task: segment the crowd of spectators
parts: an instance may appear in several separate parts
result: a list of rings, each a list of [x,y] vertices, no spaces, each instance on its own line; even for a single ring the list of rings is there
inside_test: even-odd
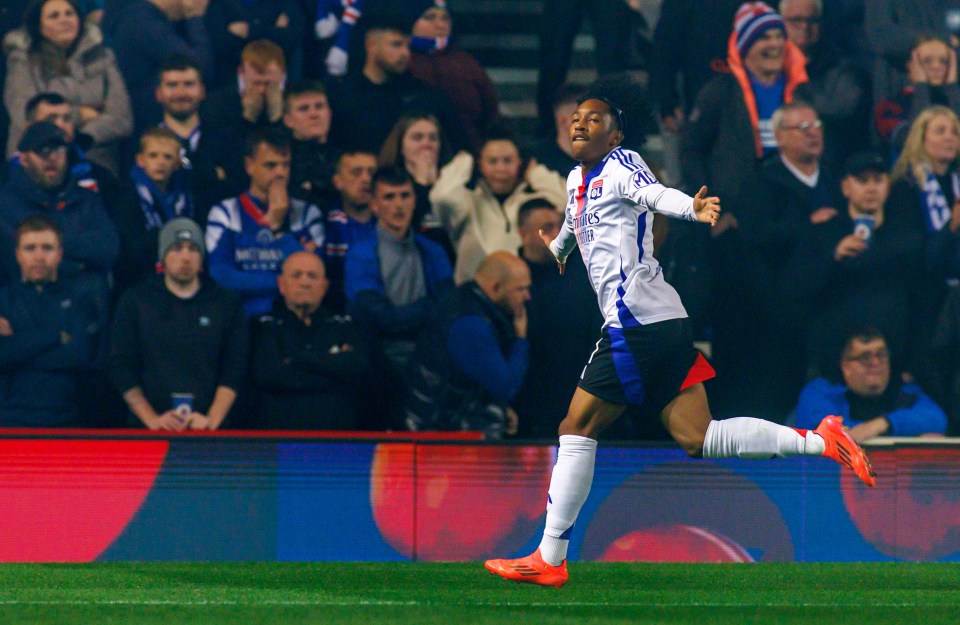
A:
[[[457,15],[439,0],[12,0],[0,12],[2,44],[0,142],[6,150],[0,193],[0,427],[128,426],[155,429],[476,429],[489,437],[553,437],[602,322],[582,264],[574,257],[561,278],[538,232],[555,233],[562,223],[572,160],[567,127],[584,85],[565,83],[573,37],[590,11],[600,75],[642,68],[619,79],[653,103],[649,124],[629,125],[636,146],[659,127],[664,147],[656,163],[660,178],[693,193],[703,184],[722,198],[723,214],[715,229],[658,220],[654,233],[660,264],[684,302],[719,374],[710,389],[717,417],[753,415],[781,422],[814,423],[827,412],[847,414],[859,436],[960,433],[960,91],[957,67],[960,3],[783,0],[779,3],[605,0],[545,4],[540,20],[539,135],[519,136],[500,115],[498,97],[487,71],[457,44]],[[651,6],[660,13],[647,46],[631,41],[633,18],[650,20]],[[647,425],[628,423],[610,436],[657,436]]]

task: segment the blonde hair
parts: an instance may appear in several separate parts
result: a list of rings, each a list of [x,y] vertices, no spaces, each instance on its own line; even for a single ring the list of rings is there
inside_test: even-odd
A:
[[[260,39],[248,43],[243,49],[241,53],[241,64],[250,64],[257,72],[265,72],[271,63],[276,63],[282,71],[286,71],[286,63],[284,54],[282,48],[272,41],[265,39]]]
[[[895,180],[912,175],[921,188],[925,182],[925,175],[922,167],[930,162],[924,147],[924,141],[927,129],[932,120],[939,116],[946,116],[952,123],[959,136],[960,134],[960,119],[952,109],[942,105],[933,105],[923,110],[912,124],[899,157],[894,166],[891,179]],[[955,158],[954,165],[960,164],[960,158]]]
[[[172,142],[179,149],[182,145],[179,137],[173,132],[165,127],[157,126],[149,128],[143,132],[139,139],[139,148],[138,153],[143,153],[146,149],[147,143],[151,140]]]

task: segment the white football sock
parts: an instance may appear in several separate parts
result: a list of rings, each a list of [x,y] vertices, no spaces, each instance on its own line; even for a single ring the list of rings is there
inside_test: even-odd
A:
[[[560,565],[566,557],[570,532],[589,493],[593,480],[597,441],[589,438],[575,435],[560,435],[559,440],[559,448],[549,487],[545,530],[540,546],[541,557],[548,563],[555,566]]]
[[[825,446],[822,438],[811,430],[799,430],[761,419],[746,417],[739,417],[729,419],[712,421],[708,426],[703,448],[703,457],[708,458],[720,458],[735,457],[747,459],[764,459],[800,455],[822,455]]]

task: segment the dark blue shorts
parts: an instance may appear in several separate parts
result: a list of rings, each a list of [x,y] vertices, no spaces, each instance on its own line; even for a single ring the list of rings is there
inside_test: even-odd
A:
[[[659,414],[683,389],[716,376],[715,372],[700,352],[693,347],[691,330],[687,319],[672,319],[634,328],[604,328],[599,342],[583,372],[578,386],[593,395],[611,404],[643,406],[645,414]]]

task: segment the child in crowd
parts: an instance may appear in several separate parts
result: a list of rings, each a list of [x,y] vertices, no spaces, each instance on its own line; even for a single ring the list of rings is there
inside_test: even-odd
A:
[[[177,217],[194,217],[194,203],[187,187],[186,172],[181,169],[181,142],[172,131],[162,127],[152,127],[142,134],[123,200],[112,210],[114,220],[121,237],[121,258],[115,272],[118,289],[123,290],[155,272],[155,251],[158,233],[164,224]]]

